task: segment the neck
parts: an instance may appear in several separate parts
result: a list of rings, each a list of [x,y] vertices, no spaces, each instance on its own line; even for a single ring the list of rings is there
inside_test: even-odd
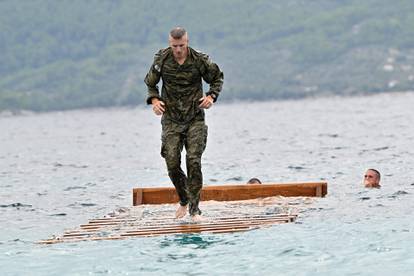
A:
[[[186,51],[182,57],[175,57],[174,55],[174,58],[178,64],[182,65],[185,61],[187,57],[189,52],[188,47],[187,47]]]
[[[185,61],[186,60],[186,56],[185,56],[181,58],[175,58],[175,60],[176,60],[178,64],[182,65]]]
[[[365,187],[368,188],[380,188],[381,187],[380,184],[366,184]]]

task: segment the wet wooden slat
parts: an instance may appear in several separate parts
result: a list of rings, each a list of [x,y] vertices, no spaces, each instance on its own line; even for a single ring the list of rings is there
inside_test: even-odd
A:
[[[165,235],[195,233],[225,233],[247,231],[276,224],[292,222],[297,216],[295,215],[281,214],[275,215],[261,215],[241,216],[219,217],[197,223],[191,223],[179,221],[175,219],[164,220],[142,220],[138,218],[132,223],[133,218],[114,218],[109,225],[105,220],[90,220],[93,222],[104,222],[102,223],[91,223],[82,225],[77,229],[65,232],[62,237],[41,241],[38,243],[46,244],[50,244],[62,242],[90,241],[107,240],[113,240],[124,239],[130,237],[147,237]]]
[[[155,231],[159,229],[178,229],[205,226],[212,227],[212,226],[216,227],[220,227],[226,225],[240,225],[261,224],[282,222],[287,223],[292,221],[291,218],[285,217],[287,218],[265,218],[253,220],[242,220],[242,219],[223,222],[217,221],[206,222],[201,224],[174,224],[152,225],[144,225],[125,227],[125,229],[134,229],[130,231],[142,230],[151,231],[151,230]],[[96,226],[91,226],[89,227],[80,227],[82,231],[90,233],[102,229],[102,227]],[[64,232],[66,233],[73,234],[73,232]],[[80,231],[75,232],[79,233]]]
[[[65,242],[74,242],[91,241],[114,240],[122,240],[127,238],[136,237],[149,237],[167,235],[167,234],[162,233],[158,233],[156,234],[152,233],[144,234],[140,233],[139,235],[121,236],[95,237],[81,237],[83,236],[78,237],[66,238],[62,238],[42,240],[37,243],[40,244],[53,244]],[[251,227],[253,228],[245,229],[227,229],[213,230],[205,233],[218,234],[235,233],[258,229],[260,227]]]
[[[98,230],[103,228],[112,226],[127,227],[137,227],[141,228],[150,227],[159,227],[177,225],[184,225],[180,222],[175,220],[169,222],[161,223],[157,223],[147,224],[143,222],[138,222],[134,223],[130,222],[127,224],[115,223],[95,224],[97,223],[91,224],[86,224],[80,225],[80,228],[86,230]],[[219,224],[235,222],[254,221],[278,220],[289,222],[295,221],[296,216],[263,216],[265,217],[253,218],[237,218],[217,219],[210,221],[205,221],[204,224],[213,223]],[[139,223],[139,225],[136,224]]]
[[[287,221],[274,221],[268,220],[270,221],[250,222],[239,223],[219,224],[197,225],[184,225],[168,227],[154,228],[145,228],[133,229],[122,232],[121,236],[132,234],[137,235],[140,233],[144,234],[149,233],[168,233],[172,234],[173,233],[177,234],[182,233],[201,232],[213,230],[228,229],[232,229],[247,228],[255,226],[260,227],[258,226],[270,225],[274,224],[287,223]],[[64,238],[68,237],[85,236],[96,236],[96,232],[89,232],[79,231],[75,232],[67,233],[63,235]]]
[[[159,232],[170,231],[176,233],[183,233],[183,231],[201,231],[219,229],[233,229],[253,226],[257,226],[269,224],[273,224],[286,223],[286,221],[282,221],[267,221],[255,222],[235,223],[225,224],[219,225],[221,224],[201,225],[183,225],[175,227],[150,228],[146,229],[132,230],[126,231],[126,234],[132,233],[149,232]]]
[[[291,218],[295,218],[298,216],[296,215],[282,214],[279,214],[275,215],[270,215],[250,216],[252,215],[240,217],[240,216],[225,217],[221,217],[211,218],[205,221],[213,220],[216,221],[223,221],[243,219],[243,220],[248,219],[253,220],[251,219],[276,218],[284,218],[288,217]],[[139,221],[136,219],[132,219],[128,218],[126,219],[120,219],[100,221],[91,220],[88,224],[84,224],[80,226],[84,226],[95,225],[116,225],[122,223],[126,223]],[[160,224],[166,223],[164,224],[169,224],[178,222],[180,221],[174,218],[168,217],[169,218],[158,219],[144,220],[140,220],[140,224],[147,223],[156,224],[156,223]]]
[[[155,231],[141,231],[131,232],[122,234],[120,235],[124,237],[131,236],[140,236],[145,235],[143,236],[152,235],[157,235],[176,234],[197,233],[207,232],[227,231],[242,230],[248,230],[252,228],[249,226],[244,225],[240,226],[236,226],[230,227],[232,226],[216,228],[212,227],[211,228],[205,227],[197,227],[185,229],[186,228],[180,229],[179,233],[174,229],[168,230],[170,229]]]

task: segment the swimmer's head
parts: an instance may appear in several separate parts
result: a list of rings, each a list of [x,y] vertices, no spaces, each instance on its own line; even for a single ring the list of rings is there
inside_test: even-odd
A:
[[[380,184],[381,175],[379,171],[371,168],[366,171],[364,175],[364,180],[363,182],[365,187],[370,188],[379,188],[380,186],[379,182]]]
[[[257,178],[252,178],[245,184],[262,184],[260,180]]]

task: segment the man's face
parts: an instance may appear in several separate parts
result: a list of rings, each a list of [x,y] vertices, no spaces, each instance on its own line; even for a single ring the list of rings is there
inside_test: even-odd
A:
[[[172,49],[174,57],[177,59],[181,59],[186,57],[187,56],[188,48],[188,37],[186,33],[184,36],[179,39],[175,39],[170,36],[169,39],[169,45]]]
[[[375,172],[371,170],[367,170],[364,176],[364,183],[365,187],[378,187],[379,185],[379,178],[376,172]]]

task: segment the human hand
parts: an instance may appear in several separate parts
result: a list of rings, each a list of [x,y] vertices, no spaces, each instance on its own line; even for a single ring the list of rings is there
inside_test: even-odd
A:
[[[203,97],[199,99],[200,102],[199,107],[202,108],[208,109],[212,106],[214,101],[213,100],[211,96],[205,96],[207,97]]]
[[[152,101],[153,110],[156,115],[162,115],[165,111],[165,103],[156,98],[153,98]]]

